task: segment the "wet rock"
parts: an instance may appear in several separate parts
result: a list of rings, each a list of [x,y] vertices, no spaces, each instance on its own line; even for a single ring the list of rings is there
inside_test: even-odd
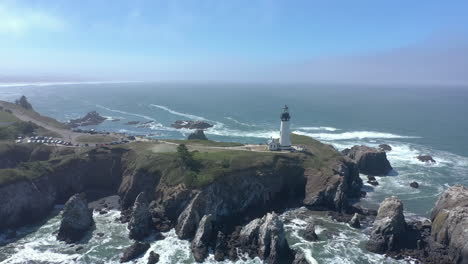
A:
[[[410,187],[415,188],[419,188],[419,184],[416,182],[414,181],[410,183]]]
[[[359,214],[357,213],[355,213],[351,219],[349,223],[351,227],[358,228],[362,227],[361,226],[359,218]]]
[[[185,128],[188,129],[206,129],[212,127],[214,126],[206,122],[197,120],[198,121],[188,120],[176,120],[171,126],[177,129]]]
[[[104,233],[100,233],[102,232],[95,234],[99,237],[103,237],[104,235]]]
[[[84,193],[73,195],[66,203],[63,210],[62,218],[58,234],[57,235],[57,239],[68,243],[72,243],[80,240],[86,233],[94,223],[92,216],[92,209],[88,209],[87,201]]]
[[[432,220],[432,226],[431,235],[434,241],[447,247],[449,251],[449,255],[453,262],[454,263],[468,263],[468,235],[468,187],[460,185],[455,185],[446,190],[439,198],[432,212],[431,218]]]
[[[188,136],[188,140],[207,140],[207,139],[206,135],[205,135],[203,130],[199,129],[196,130],[196,131],[192,133]]]
[[[194,257],[197,262],[203,262],[206,257],[207,257],[209,244],[211,239],[213,230],[212,217],[211,215],[205,215],[200,221],[194,238],[191,244],[191,249]]]
[[[312,220],[306,227],[304,234],[304,238],[309,241],[317,241],[318,239],[318,237],[315,231],[315,224]]]
[[[159,262],[160,256],[160,255],[153,251],[151,251],[148,258],[147,264],[155,264]]]
[[[82,250],[83,250],[84,247],[83,246],[80,246],[76,247],[75,251],[78,252]]]
[[[241,250],[245,252],[248,252],[251,257],[257,256],[267,263],[275,264],[284,263],[290,263],[294,260],[293,252],[290,248],[285,238],[283,224],[275,213],[269,213],[262,218],[256,219],[244,226],[240,232],[239,238]]]
[[[376,180],[375,176],[369,175],[367,177],[369,181],[376,181]]]
[[[142,255],[150,248],[150,244],[146,242],[142,242],[136,241],[136,242],[126,249],[124,251],[123,255],[120,259],[120,263],[122,263],[127,262],[136,258]]]
[[[433,158],[432,156],[428,155],[420,155],[416,157],[419,161],[429,163],[436,163],[436,162]]]
[[[222,232],[218,232],[217,236],[216,241],[214,256],[215,260],[218,261],[223,261],[227,252],[228,249],[227,246],[226,236]]]
[[[126,125],[136,125],[140,123],[140,121],[130,121],[126,123],[124,124]]]
[[[391,151],[392,149],[392,147],[390,145],[386,144],[380,144],[379,147],[381,149],[387,152],[387,151]]]
[[[148,209],[148,201],[146,200],[145,193],[141,192],[137,197],[134,203],[130,220],[128,224],[129,234],[129,238],[137,240],[141,240],[147,236],[150,232],[150,215]]]
[[[404,240],[406,229],[406,224],[403,212],[403,205],[401,201],[394,196],[387,198],[380,204],[379,210],[371,231],[370,238],[366,246],[369,251],[377,253],[384,253],[390,251],[394,251],[404,244]]]
[[[378,181],[374,180],[368,180],[367,183],[371,184],[369,185],[378,186],[379,185]]]
[[[362,146],[355,146],[350,149],[344,150],[342,153],[350,158],[356,162],[358,166],[360,172],[367,175],[386,176],[392,169],[390,163],[387,158],[385,151],[382,150],[361,145]]]

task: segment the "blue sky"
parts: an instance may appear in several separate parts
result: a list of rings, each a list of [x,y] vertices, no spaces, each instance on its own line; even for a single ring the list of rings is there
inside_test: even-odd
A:
[[[352,1],[274,0],[235,0],[229,1],[209,0],[139,0],[132,1],[114,0],[0,0],[0,75],[3,79],[26,78],[30,76],[47,76],[43,78],[98,80],[183,80],[321,82],[389,82],[468,83],[467,61],[468,56],[468,0],[436,1],[377,1],[356,0]]]

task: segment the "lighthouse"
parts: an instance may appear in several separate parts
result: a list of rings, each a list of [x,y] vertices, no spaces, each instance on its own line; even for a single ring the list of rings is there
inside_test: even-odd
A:
[[[283,112],[280,117],[281,121],[280,132],[280,139],[279,143],[280,145],[280,149],[289,149],[291,148],[290,129],[290,123],[289,121],[291,117],[289,113],[288,107],[286,104],[284,108],[283,107]]]

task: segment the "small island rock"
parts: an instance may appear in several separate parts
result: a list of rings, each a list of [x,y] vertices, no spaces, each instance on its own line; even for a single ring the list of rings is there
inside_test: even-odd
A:
[[[416,182],[414,181],[410,183],[410,187],[415,188],[419,188],[419,184]]]
[[[346,155],[357,163],[360,173],[368,175],[385,176],[393,169],[388,160],[385,151],[378,149],[365,146],[361,145],[362,146],[355,146],[350,149],[346,149],[342,151],[342,154]]]
[[[84,194],[75,194],[67,201],[64,207],[60,227],[57,235],[57,239],[69,243],[73,243],[80,240],[94,223],[92,216],[92,209],[88,209],[87,201]]]
[[[98,125],[105,121],[107,118],[101,116],[98,112],[94,111],[87,113],[84,117],[76,119],[73,119],[69,121],[69,126],[73,128],[83,126]]]
[[[391,151],[392,149],[392,147],[390,145],[386,144],[380,144],[379,147],[380,149],[385,151],[388,152],[386,151]]]
[[[306,227],[304,234],[304,238],[309,241],[317,241],[318,239],[318,237],[315,231],[315,224],[314,222],[310,222]]]
[[[188,136],[188,140],[207,140],[207,139],[206,135],[205,135],[203,130],[199,129],[196,130],[196,131],[192,133]]]
[[[129,238],[137,240],[141,240],[149,234],[150,230],[150,215],[148,209],[148,202],[143,191],[137,197],[134,203],[130,220],[128,224],[129,234]]]
[[[150,248],[150,244],[146,242],[142,242],[136,241],[136,242],[126,249],[124,251],[123,255],[120,259],[120,263],[122,263],[127,262],[136,258],[141,255],[142,255]]]
[[[432,156],[428,155],[421,155],[417,156],[417,159],[422,162],[432,163],[436,163],[436,162],[433,158]]]
[[[396,250],[405,243],[403,243],[406,230],[406,224],[403,212],[403,203],[394,196],[387,198],[380,204],[379,210],[371,231],[370,238],[366,246],[369,251],[376,253],[384,253]]]
[[[147,264],[155,264],[159,262],[160,256],[160,255],[153,251],[151,251],[148,258]]]
[[[241,245],[241,250],[248,252],[251,257],[256,256],[268,263],[272,264],[291,263],[294,258],[293,252],[290,248],[286,239],[283,224],[276,213],[269,213],[262,218],[256,219],[244,226],[240,232],[239,237]]]
[[[206,129],[212,127],[214,126],[204,121],[198,121],[200,120],[195,121],[191,120],[176,120],[171,126],[177,129],[183,129],[181,128],[192,129]]]

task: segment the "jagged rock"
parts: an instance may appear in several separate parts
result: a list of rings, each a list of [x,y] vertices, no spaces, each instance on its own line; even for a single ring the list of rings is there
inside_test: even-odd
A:
[[[93,224],[92,209],[88,209],[87,201],[84,193],[73,195],[65,204],[63,211],[62,218],[58,234],[57,235],[57,239],[64,241],[68,243],[72,243],[80,240],[86,233]]]
[[[83,250],[84,247],[83,246],[80,246],[76,247],[75,251],[78,252],[82,250]]]
[[[304,238],[309,241],[317,241],[318,239],[318,237],[315,231],[315,224],[312,220],[306,227],[304,234]]]
[[[428,155],[420,155],[416,157],[419,161],[423,162],[432,163],[436,163],[436,162],[433,158],[432,156]]]
[[[21,98],[17,100],[16,99],[15,104],[20,106],[25,109],[29,110],[33,110],[33,109],[32,105],[28,102],[27,98],[24,95],[20,97]]]
[[[69,123],[70,127],[74,128],[82,126],[98,125],[105,121],[107,118],[101,116],[98,112],[94,111],[87,113],[84,117],[70,120]]]
[[[196,130],[196,131],[192,133],[188,136],[188,140],[207,140],[207,137],[205,135],[203,130],[199,129]]]
[[[379,185],[378,181],[374,180],[369,180],[366,182],[374,186],[378,186]]]
[[[155,264],[159,262],[160,255],[153,251],[151,251],[148,258],[147,264]]]
[[[171,126],[177,129],[185,128],[188,129],[206,129],[214,126],[204,121],[182,120],[176,120]]]
[[[375,176],[369,175],[367,177],[369,181],[376,181],[376,180]]]
[[[453,263],[468,263],[468,187],[460,185],[455,185],[446,190],[439,198],[432,212],[431,218],[432,220],[432,227],[431,234],[434,240],[435,241],[447,247],[449,251],[449,255],[452,259]]]
[[[292,264],[309,264],[309,263],[306,258],[303,252],[297,252],[295,256],[294,260]]]
[[[359,218],[359,214],[357,213],[355,213],[349,222],[350,226],[356,228],[360,228],[361,226]]]
[[[150,230],[150,215],[148,209],[148,202],[143,191],[136,198],[132,211],[132,215],[128,224],[129,234],[129,238],[137,240],[141,240],[149,234]]]
[[[215,249],[214,253],[214,257],[216,261],[223,261],[228,250],[227,245],[226,237],[223,233],[219,231],[217,235]]]
[[[392,149],[392,147],[390,145],[386,144],[381,144],[380,143],[379,148],[385,151],[391,151]]]
[[[129,247],[125,249],[123,254],[121,258],[120,259],[120,263],[122,263],[127,262],[136,258],[143,254],[150,248],[150,244],[146,242],[142,242],[136,241]]]
[[[213,230],[212,217],[211,215],[205,215],[200,221],[194,238],[191,243],[191,249],[194,257],[197,262],[203,262],[206,257],[207,257],[208,253],[208,248],[212,235]]]
[[[350,149],[344,150],[343,154],[347,156],[353,160],[358,164],[359,171],[364,174],[369,175],[384,176],[388,174],[392,169],[392,168],[387,158],[385,151],[378,149],[365,146],[361,145],[362,146],[355,146]]]
[[[303,175],[306,177],[305,196],[303,204],[309,208],[316,209],[320,209],[340,211],[345,211],[349,209],[349,205],[348,200],[351,198],[357,198],[361,196],[362,179],[359,176],[359,171],[355,162],[354,162],[346,158],[337,163],[329,170],[324,170],[319,172],[306,170]]]
[[[410,183],[410,187],[415,188],[419,188],[419,184],[416,182],[414,181]]]
[[[257,256],[261,259],[270,264],[291,263],[294,257],[293,252],[290,248],[285,238],[283,224],[275,213],[269,213],[262,218],[256,219],[252,221],[241,229],[239,236],[241,251],[248,252],[251,257]]]
[[[130,121],[126,123],[124,124],[126,125],[136,125],[140,123],[140,121]]]
[[[383,253],[396,250],[403,245],[402,239],[404,239],[406,228],[406,224],[403,212],[403,205],[401,201],[393,196],[392,197],[386,198],[380,205],[377,216],[373,225],[369,240],[366,247],[369,251],[377,253]]]

